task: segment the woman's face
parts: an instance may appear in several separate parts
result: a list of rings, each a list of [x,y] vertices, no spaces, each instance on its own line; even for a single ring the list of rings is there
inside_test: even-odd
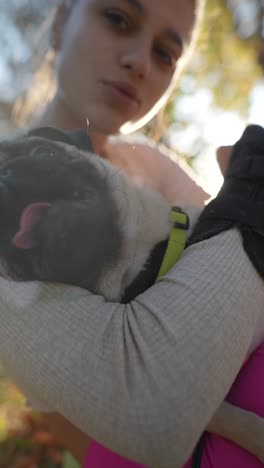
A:
[[[59,44],[58,73],[58,95],[77,119],[85,121],[87,117],[92,130],[107,134],[116,134],[121,126],[128,122],[135,122],[143,118],[163,96],[171,83],[179,60],[190,41],[195,19],[193,0],[75,0],[74,6],[68,18],[58,17],[54,24],[53,34]]]

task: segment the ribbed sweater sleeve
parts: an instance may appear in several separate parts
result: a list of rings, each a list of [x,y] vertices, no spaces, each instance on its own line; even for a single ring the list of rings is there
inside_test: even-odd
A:
[[[0,279],[0,356],[10,375],[28,397],[38,398],[51,410],[62,414],[78,427],[104,445],[121,454],[156,468],[181,467],[190,454],[200,434],[225,396],[253,342],[260,339],[259,330],[264,328],[264,292],[263,283],[244,253],[239,232],[232,230],[195,245],[186,250],[181,260],[167,275],[128,305],[107,302],[102,298],[80,289],[61,285],[38,283],[16,283]]]

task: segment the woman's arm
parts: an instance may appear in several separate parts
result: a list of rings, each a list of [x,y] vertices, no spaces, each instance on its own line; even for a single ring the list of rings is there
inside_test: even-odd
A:
[[[264,438],[264,419],[253,412],[247,411],[232,405],[224,401],[216,412],[206,428],[207,432],[212,432],[233,442],[251,453],[264,463],[264,448],[263,444]],[[91,439],[70,423],[62,416],[57,413],[43,413],[42,416],[50,429],[66,449],[70,451],[82,467]]]
[[[91,441],[91,439],[81,431],[73,425],[62,416],[57,413],[43,413],[42,416],[48,427],[58,439],[63,446],[72,453],[72,454],[79,463],[81,467],[83,464],[86,452]]]
[[[251,342],[263,316],[264,291],[263,283],[244,253],[239,233],[233,230],[191,247],[184,253],[183,257],[168,275],[131,303],[126,305],[105,302],[103,298],[82,290],[65,286],[34,283],[27,284],[0,280],[0,353],[2,361],[15,381],[28,397],[39,395],[46,403],[49,410],[60,413],[83,431],[102,444],[123,455],[154,467],[180,467],[189,456],[197,440],[227,393],[250,347]]]
[[[178,203],[182,205],[184,201],[188,200],[190,204],[202,207],[209,196],[197,182],[197,178],[192,172],[189,166],[173,161],[156,147],[140,144],[133,145],[123,142],[112,146],[108,144],[108,159],[119,167],[123,167],[133,180],[137,183],[150,186],[155,189],[159,190],[169,201],[174,202],[179,199]],[[86,435],[74,426],[62,416],[57,413],[43,413],[42,415],[51,431],[57,436],[66,449],[70,450],[77,461],[82,465],[86,453],[91,439]]]

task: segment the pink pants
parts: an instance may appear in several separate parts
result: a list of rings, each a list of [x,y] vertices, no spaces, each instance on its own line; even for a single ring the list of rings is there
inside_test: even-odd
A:
[[[264,417],[264,342],[252,355],[240,372],[229,393],[226,400],[235,405],[254,412],[263,417]],[[206,437],[202,460],[202,468],[232,468],[236,467],[243,468],[263,468],[263,464],[245,450],[223,438],[207,433]],[[100,445],[94,441],[89,446],[84,464],[84,468],[144,468],[144,466],[121,457]],[[182,468],[191,468],[192,462],[191,458]]]

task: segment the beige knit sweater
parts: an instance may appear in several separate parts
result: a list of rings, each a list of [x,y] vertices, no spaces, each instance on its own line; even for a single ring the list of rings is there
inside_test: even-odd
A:
[[[264,337],[264,292],[263,283],[244,253],[239,233],[233,229],[187,249],[181,260],[169,274],[130,304],[107,303],[103,298],[77,288],[60,285],[33,283],[17,283],[0,279],[0,356],[10,375],[35,405],[47,410],[59,412],[92,437],[117,452],[157,468],[181,467],[190,454],[200,434],[227,393],[247,353],[256,347]]]

